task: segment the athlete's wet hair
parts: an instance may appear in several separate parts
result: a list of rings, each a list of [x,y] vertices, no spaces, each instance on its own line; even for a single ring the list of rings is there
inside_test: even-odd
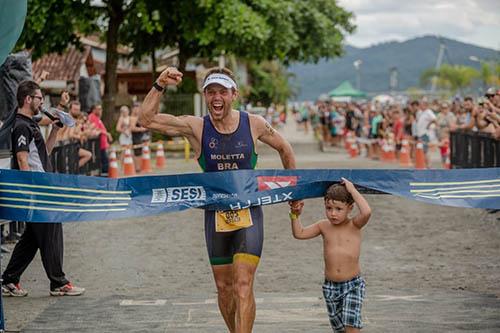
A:
[[[326,192],[324,198],[325,202],[328,201],[332,200],[343,202],[349,205],[353,204],[354,200],[351,194],[347,190],[345,186],[341,184],[334,184],[329,187]]]

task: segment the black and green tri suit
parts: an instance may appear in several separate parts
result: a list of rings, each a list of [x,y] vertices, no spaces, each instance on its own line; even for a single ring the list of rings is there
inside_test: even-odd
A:
[[[244,169],[255,169],[257,158],[252,137],[248,112],[239,112],[240,117],[238,127],[233,133],[227,134],[218,133],[207,114],[204,119],[201,147],[201,153],[198,161],[204,172]],[[228,232],[216,232],[215,211],[205,211],[205,234],[208,253],[211,265],[231,264],[235,257],[252,262],[257,263],[261,255],[263,242],[263,214],[261,206],[249,208],[253,223],[250,227]]]

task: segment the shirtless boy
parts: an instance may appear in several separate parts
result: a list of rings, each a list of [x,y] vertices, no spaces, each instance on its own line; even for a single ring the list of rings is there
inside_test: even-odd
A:
[[[361,310],[365,292],[365,281],[360,275],[360,266],[359,261],[361,246],[361,228],[366,225],[371,215],[371,207],[350,181],[342,177],[341,184],[331,185],[324,196],[325,212],[326,218],[304,228],[299,219],[302,209],[302,205],[292,208],[290,214],[293,236],[297,239],[310,239],[319,235],[323,236],[323,241],[325,268],[325,281],[323,285],[323,292],[331,324],[334,332],[343,332],[350,333],[359,332],[362,327]],[[348,217],[355,202],[360,212],[354,217]]]

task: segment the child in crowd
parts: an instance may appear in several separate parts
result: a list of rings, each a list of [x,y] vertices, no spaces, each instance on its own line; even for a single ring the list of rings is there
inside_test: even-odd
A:
[[[299,219],[303,205],[290,212],[290,216],[293,235],[296,239],[310,239],[320,235],[323,239],[325,270],[325,281],[323,285],[323,292],[331,325],[334,331],[350,333],[359,332],[362,327],[361,308],[365,293],[365,281],[360,275],[360,266],[359,261],[361,246],[361,228],[366,225],[371,215],[371,208],[363,196],[359,193],[351,182],[343,177],[341,183],[329,187],[324,197],[325,210],[326,218],[304,228]],[[353,217],[349,217],[355,202],[359,209],[359,213]]]
[[[441,160],[443,168],[447,169],[449,168],[450,158],[450,135],[449,130],[448,128],[444,128],[439,132],[440,138],[439,137],[440,140],[438,146],[440,150]]]

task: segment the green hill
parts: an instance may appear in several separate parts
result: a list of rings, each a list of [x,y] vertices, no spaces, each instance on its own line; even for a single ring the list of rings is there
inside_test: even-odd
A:
[[[446,50],[443,63],[467,65],[479,69],[480,65],[477,61],[472,61],[469,56],[474,56],[483,60],[499,59],[499,54],[494,50],[435,36],[424,36],[401,42],[390,42],[378,44],[367,48],[357,48],[350,46],[345,46],[345,53],[343,57],[330,60],[322,60],[315,64],[294,63],[289,67],[289,71],[296,76],[292,84],[299,88],[298,100],[313,100],[323,93],[330,91],[346,79],[356,88],[356,71],[352,63],[359,59],[363,62],[360,68],[360,76],[361,90],[371,93],[389,92],[389,83],[390,69],[396,66],[398,73],[398,85],[397,90],[404,91],[410,87],[419,86],[420,75],[425,69],[434,67],[438,56],[440,45],[440,40],[445,44]]]

